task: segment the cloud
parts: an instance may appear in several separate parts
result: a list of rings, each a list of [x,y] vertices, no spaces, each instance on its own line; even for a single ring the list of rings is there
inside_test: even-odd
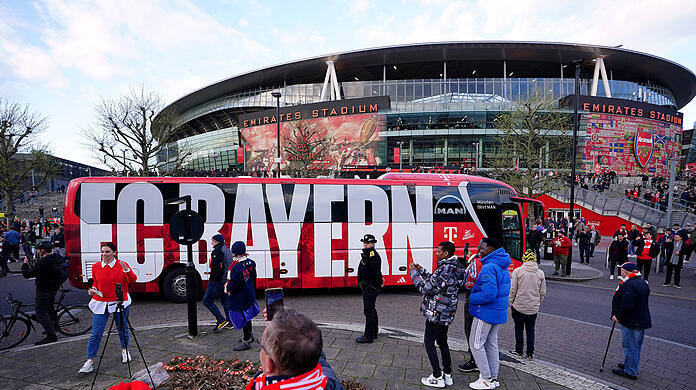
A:
[[[147,57],[150,61],[157,61],[163,57],[177,56],[189,50],[197,50],[199,56],[208,57],[222,56],[231,51],[241,51],[261,57],[268,57],[271,53],[270,49],[237,30],[217,20],[188,1],[175,2],[122,0],[117,2],[97,2],[87,1],[67,2],[63,0],[44,0],[35,4],[35,10],[39,17],[33,30],[39,38],[30,43],[29,31],[0,21],[0,46],[7,55],[2,59],[17,76],[25,79],[47,81],[51,87],[60,88],[67,86],[68,82],[66,74],[75,71],[93,80],[106,80],[116,77],[134,77],[136,73],[131,64]]]
[[[348,6],[348,15],[352,17],[362,17],[366,15],[368,10],[370,7],[369,0],[354,0],[346,3]]]

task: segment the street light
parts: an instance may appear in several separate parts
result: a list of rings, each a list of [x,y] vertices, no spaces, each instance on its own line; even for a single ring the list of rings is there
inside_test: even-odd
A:
[[[579,120],[578,116],[580,95],[580,67],[584,61],[584,58],[577,58],[570,61],[575,67],[575,81],[573,127],[572,147],[571,178],[570,199],[569,212],[570,210],[569,221],[569,234],[574,225],[574,213],[575,191],[576,164],[577,142],[579,127]],[[566,263],[566,274],[571,275],[572,251],[572,246]]]
[[[276,124],[277,122],[277,156],[276,160],[277,166],[277,177],[280,178],[281,159],[280,142],[280,118],[279,113],[280,101],[280,97],[282,96],[280,92],[272,92],[272,96],[277,99]]]

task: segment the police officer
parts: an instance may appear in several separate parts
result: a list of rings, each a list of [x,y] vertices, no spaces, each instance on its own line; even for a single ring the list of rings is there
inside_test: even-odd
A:
[[[363,238],[360,240],[363,244],[363,249],[361,255],[361,260],[358,269],[358,284],[363,292],[364,314],[366,318],[364,335],[355,339],[359,343],[372,343],[377,336],[378,330],[378,316],[375,307],[376,300],[381,288],[384,284],[381,271],[381,259],[374,247],[377,240],[372,234],[365,234]]]

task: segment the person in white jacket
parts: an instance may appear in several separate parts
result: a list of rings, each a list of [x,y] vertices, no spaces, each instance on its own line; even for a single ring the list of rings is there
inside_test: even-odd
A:
[[[509,299],[513,320],[515,324],[515,339],[516,341],[515,350],[509,352],[515,355],[522,357],[524,341],[522,332],[526,330],[527,342],[526,354],[528,359],[532,359],[534,354],[535,323],[541,302],[544,298],[546,293],[546,285],[544,272],[537,267],[536,256],[532,250],[528,249],[523,256],[523,264],[513,271],[511,278],[510,299]]]

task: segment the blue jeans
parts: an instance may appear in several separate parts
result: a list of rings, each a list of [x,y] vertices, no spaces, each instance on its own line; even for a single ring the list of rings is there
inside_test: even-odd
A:
[[[228,307],[228,299],[227,294],[224,293],[224,287],[223,282],[209,281],[203,300],[203,304],[215,317],[218,322],[221,322],[225,320],[229,320]],[[225,313],[223,317],[214,301],[219,297],[222,306]]]
[[[107,309],[107,312],[103,314],[93,314],[92,328],[87,347],[87,358],[92,359],[96,358],[100,345],[103,333],[110,316]],[[116,316],[116,324],[122,349],[128,348],[129,335],[127,323],[121,319],[122,313],[114,313]],[[125,316],[129,316],[129,306],[124,309]]]
[[[628,249],[628,254],[630,255],[634,255],[635,253],[635,249],[632,243],[633,242],[629,242]]]
[[[633,329],[622,326],[622,346],[624,350],[625,358],[624,366],[625,365],[624,371],[630,375],[637,376],[638,368],[645,330],[641,330]]]

